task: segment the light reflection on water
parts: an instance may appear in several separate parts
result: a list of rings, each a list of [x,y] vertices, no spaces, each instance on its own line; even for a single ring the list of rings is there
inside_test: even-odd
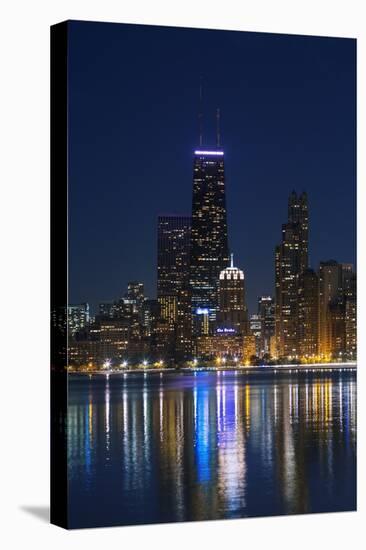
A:
[[[183,374],[110,376],[70,377],[69,388],[68,444],[69,462],[70,519],[72,527],[228,518],[355,509],[356,451],[356,375],[348,373],[324,374],[263,375],[259,376],[232,372],[221,374],[202,372],[197,375]]]

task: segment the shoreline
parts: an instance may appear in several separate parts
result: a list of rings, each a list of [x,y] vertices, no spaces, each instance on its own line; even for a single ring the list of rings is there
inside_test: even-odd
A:
[[[244,373],[267,374],[287,373],[294,374],[303,374],[327,372],[357,372],[357,363],[336,363],[297,365],[282,365],[248,366],[206,367],[187,367],[157,368],[145,369],[137,368],[122,370],[98,370],[86,371],[68,370],[67,373],[71,375],[83,375],[88,376],[95,375],[106,376],[136,374],[144,375],[153,374],[194,374],[202,372],[215,372],[219,373],[232,372]]]

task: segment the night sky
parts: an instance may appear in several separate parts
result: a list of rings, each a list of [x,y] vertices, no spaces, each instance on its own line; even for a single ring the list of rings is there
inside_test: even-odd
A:
[[[308,192],[310,232],[310,265],[316,269],[320,260],[335,259],[342,262],[355,262],[355,202],[356,198],[355,135],[355,99],[356,41],[349,39],[326,38],[97,23],[70,22],[69,31],[69,297],[70,303],[89,302],[95,312],[99,301],[116,299],[123,295],[129,280],[143,281],[148,297],[156,297],[157,218],[159,214],[191,214],[193,152],[198,143],[199,81],[203,77],[204,145],[215,146],[215,109],[221,108],[221,134],[225,159],[229,246],[234,255],[234,264],[245,270],[248,310],[255,313],[257,296],[274,293],[274,247],[281,239],[281,224],[286,222],[288,196],[292,189]]]

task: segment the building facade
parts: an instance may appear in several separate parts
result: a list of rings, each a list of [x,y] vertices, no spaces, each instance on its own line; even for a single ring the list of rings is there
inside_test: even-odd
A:
[[[275,305],[273,297],[269,296],[261,296],[258,300],[258,315],[261,322],[261,335],[259,351],[259,357],[270,356],[271,354],[271,339],[275,334]]]
[[[299,276],[308,266],[308,234],[309,228],[307,194],[303,193],[299,196],[293,191],[290,195],[288,203],[288,222],[282,225],[282,241],[275,251],[275,285],[276,295],[275,324],[277,348],[277,353],[279,357],[294,359],[299,355],[298,342],[298,290]]]
[[[299,354],[301,359],[309,360],[307,359],[317,360],[319,348],[318,347],[319,340],[318,336],[319,328],[319,282],[317,273],[311,269],[307,269],[299,276],[298,294],[299,298],[298,309],[298,324]]]
[[[158,216],[158,249],[157,272],[157,294],[161,318],[169,323],[175,334],[175,353],[178,358],[188,356],[191,351],[191,315],[189,285],[189,278],[191,231],[191,216]]]
[[[190,250],[190,286],[193,336],[196,337],[202,334],[202,319],[199,311],[208,310],[209,326],[209,333],[213,332],[217,318],[218,308],[218,287],[219,275],[229,264],[229,256],[227,222],[225,187],[224,151],[218,149],[212,150],[203,148],[195,151],[194,160],[191,243]]]
[[[228,329],[233,329],[237,335],[244,335],[247,331],[247,310],[245,296],[245,282],[244,273],[241,269],[234,267],[233,260],[233,256],[231,253],[231,261],[230,266],[221,271],[219,277],[218,303],[217,328]]]

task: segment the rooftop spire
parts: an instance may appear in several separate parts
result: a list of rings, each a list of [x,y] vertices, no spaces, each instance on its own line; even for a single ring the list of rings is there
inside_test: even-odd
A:
[[[201,148],[203,144],[203,79],[201,76],[200,80],[199,97],[199,112],[198,116],[199,120],[199,144]]]
[[[217,108],[216,113],[216,135],[217,133],[216,140],[216,144],[219,149],[220,145],[220,110],[221,109]]]
[[[231,253],[230,256],[231,262],[231,266],[229,267],[233,268],[234,267],[233,260],[233,253]]]

